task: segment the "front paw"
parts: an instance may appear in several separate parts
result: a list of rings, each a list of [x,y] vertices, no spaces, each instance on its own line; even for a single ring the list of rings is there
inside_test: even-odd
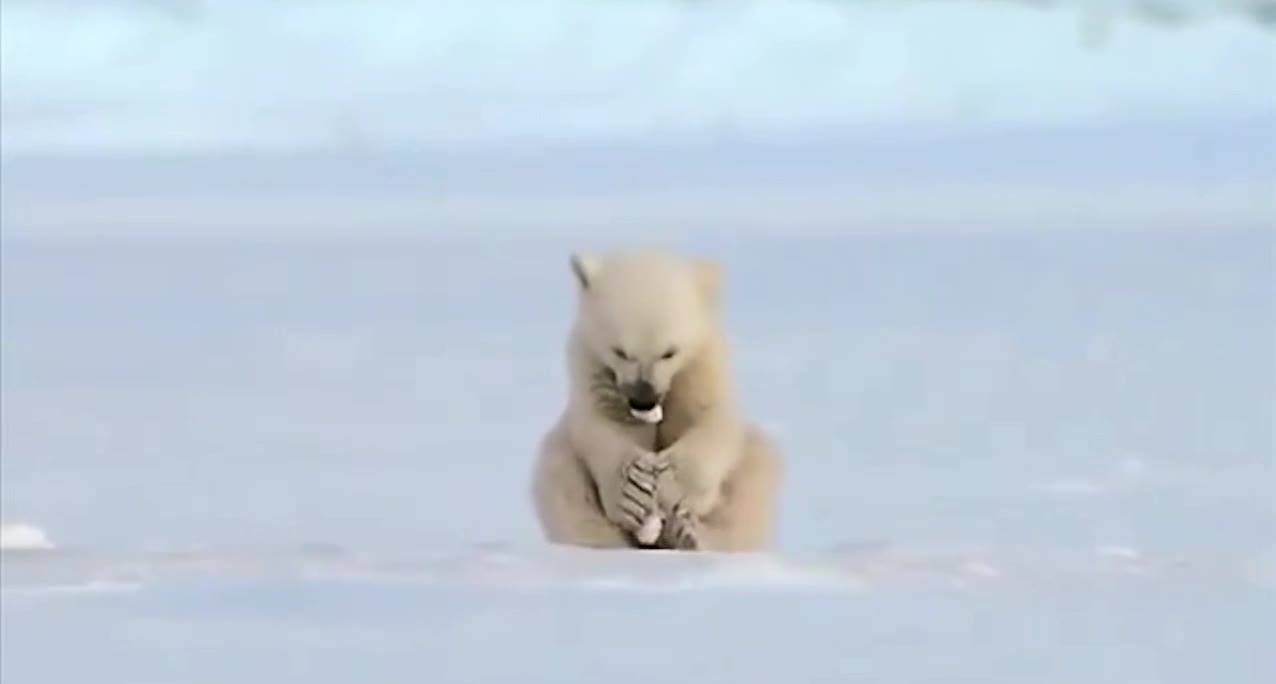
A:
[[[652,545],[662,533],[662,518],[659,505],[657,484],[667,470],[667,462],[657,454],[643,452],[622,467],[619,506],[619,518],[616,522],[625,530],[634,534],[640,543]]]
[[[660,509],[669,512],[678,507],[685,509],[692,519],[698,519],[708,515],[716,508],[720,500],[720,487],[716,485],[707,477],[695,456],[676,447],[672,447],[657,455],[664,466],[660,473],[657,490]]]

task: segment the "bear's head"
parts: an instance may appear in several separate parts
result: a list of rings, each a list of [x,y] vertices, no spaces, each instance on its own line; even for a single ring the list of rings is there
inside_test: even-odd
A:
[[[596,256],[572,254],[570,263],[577,282],[579,295],[576,330],[588,354],[610,371],[617,389],[625,396],[632,416],[651,422],[661,421],[661,405],[677,373],[698,357],[717,331],[721,269],[716,263],[687,260],[652,250]]]

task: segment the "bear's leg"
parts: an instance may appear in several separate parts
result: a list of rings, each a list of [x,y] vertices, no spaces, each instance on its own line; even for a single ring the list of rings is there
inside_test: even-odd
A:
[[[533,494],[534,506],[546,539],[552,543],[597,548],[631,548],[635,546],[629,535],[605,517],[592,479],[557,427],[542,442],[533,479]]]
[[[740,463],[724,482],[721,501],[713,511],[694,523],[695,548],[708,551],[744,552],[764,550],[772,543],[783,476],[783,466],[779,447],[761,428],[751,424],[745,442],[745,453]]]

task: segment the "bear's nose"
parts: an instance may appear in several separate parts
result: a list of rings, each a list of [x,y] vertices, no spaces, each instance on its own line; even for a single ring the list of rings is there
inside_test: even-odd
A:
[[[639,381],[630,386],[627,393],[628,397],[628,404],[631,409],[636,411],[643,412],[650,411],[656,407],[660,400],[660,396],[649,382],[643,381]]]

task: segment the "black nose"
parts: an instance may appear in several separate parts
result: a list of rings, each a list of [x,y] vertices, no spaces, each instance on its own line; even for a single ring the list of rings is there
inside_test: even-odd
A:
[[[630,408],[636,411],[649,411],[655,408],[659,402],[660,398],[654,387],[648,382],[644,381],[640,381],[631,385],[627,393],[628,397],[628,404]]]

